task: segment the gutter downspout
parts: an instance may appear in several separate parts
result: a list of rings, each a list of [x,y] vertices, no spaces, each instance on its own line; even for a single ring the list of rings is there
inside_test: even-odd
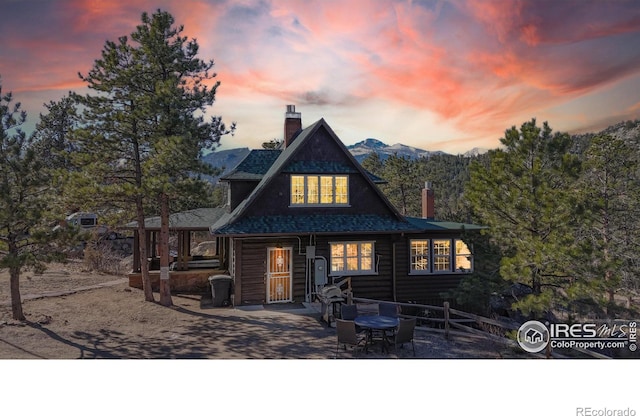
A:
[[[397,242],[394,241],[392,244],[392,289],[393,301],[397,303],[396,286],[396,246]]]

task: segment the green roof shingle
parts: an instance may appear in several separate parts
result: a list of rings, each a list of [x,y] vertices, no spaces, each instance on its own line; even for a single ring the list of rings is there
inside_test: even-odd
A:
[[[245,217],[233,223],[225,225],[213,231],[215,234],[236,235],[265,234],[298,234],[313,233],[380,232],[416,231],[415,227],[410,223],[403,221],[391,216],[371,215],[367,214],[357,215],[325,215],[314,214],[310,215],[292,215],[258,216]]]
[[[228,174],[220,178],[222,180],[260,180],[266,173],[280,155],[283,150],[271,149],[258,149],[252,151]]]

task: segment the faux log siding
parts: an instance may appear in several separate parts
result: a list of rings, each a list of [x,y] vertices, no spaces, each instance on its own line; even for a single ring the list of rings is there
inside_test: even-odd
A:
[[[292,255],[293,261],[293,293],[294,301],[303,301],[305,294],[305,272],[306,258],[303,250],[308,243],[308,236],[303,236],[302,241],[302,254],[299,254],[299,239],[279,239],[273,240],[239,239],[239,249],[235,255],[241,256],[240,266],[236,273],[240,273],[241,299],[237,304],[261,304],[266,302],[266,277],[267,247],[274,247],[278,244],[287,247],[293,247]],[[376,255],[379,259],[377,275],[353,275],[351,280],[354,296],[381,300],[393,300],[393,241],[399,236],[385,235],[368,235],[326,236],[319,236],[316,241],[316,255],[325,257],[330,264],[329,242],[352,241],[374,241]],[[395,241],[396,253],[395,267],[396,271],[396,301],[415,301],[422,303],[441,305],[444,299],[439,295],[443,292],[456,288],[464,275],[460,274],[428,275],[409,275],[409,238],[402,238]]]
[[[246,304],[261,304],[266,303],[267,248],[279,245],[283,247],[292,247],[292,257],[293,295],[294,301],[303,301],[305,294],[305,266],[306,258],[304,254],[299,255],[299,244],[297,239],[257,240],[253,239],[239,240],[241,249],[237,251],[236,256],[241,256],[242,260],[239,270],[236,270],[236,280],[239,277],[241,288],[241,301],[236,301],[239,305]]]
[[[391,236],[383,235],[348,235],[337,237],[318,237],[317,242],[317,255],[325,257],[328,263],[328,270],[330,274],[330,253],[329,242],[336,242],[359,241],[375,241],[375,254],[379,259],[377,275],[350,275],[352,284],[353,294],[356,297],[384,300],[392,300],[393,293],[392,278],[392,245]],[[336,281],[342,280],[336,277]]]
[[[461,274],[423,275],[409,275],[409,238],[396,242],[396,299],[400,302],[412,301],[441,306],[444,300],[440,293],[454,289],[458,286],[460,281],[465,275]],[[434,238],[433,236],[427,236],[423,238]],[[439,236],[435,238],[451,238]]]
[[[330,265],[330,258],[329,243],[344,241],[374,241],[376,253],[379,258],[378,275],[353,275],[351,280],[354,296],[380,300],[393,300],[393,245],[395,240],[396,301],[416,301],[440,306],[444,300],[440,293],[456,288],[464,275],[458,274],[428,275],[409,275],[409,239],[388,235],[350,235],[341,237],[317,237],[317,254],[326,258]]]

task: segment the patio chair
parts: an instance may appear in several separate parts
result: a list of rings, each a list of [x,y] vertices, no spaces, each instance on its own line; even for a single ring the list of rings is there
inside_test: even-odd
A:
[[[344,320],[346,320],[353,321],[358,315],[357,306],[354,304],[349,305],[347,304],[342,304],[341,307],[341,313],[340,318]]]
[[[396,357],[397,355],[397,350],[398,344],[402,348],[405,343],[411,342],[414,356],[415,357],[414,331],[415,329],[417,318],[409,318],[407,319],[400,319],[398,327],[394,334],[389,338],[389,342],[393,344],[395,349]]]
[[[341,316],[340,314],[341,319],[349,321],[354,321],[358,316],[358,312],[356,304],[347,305],[349,304],[342,304],[341,307]],[[366,331],[365,329],[360,327],[361,326],[356,325],[356,332],[359,334]]]
[[[378,315],[383,316],[385,316],[397,318],[398,316],[398,307],[396,304],[388,303],[379,303],[378,308]]]
[[[335,358],[337,358],[338,350],[341,344],[346,351],[348,345],[352,347],[355,355],[356,355],[358,351],[365,348],[366,344],[366,337],[357,333],[355,322],[341,319],[336,319],[337,340]]]

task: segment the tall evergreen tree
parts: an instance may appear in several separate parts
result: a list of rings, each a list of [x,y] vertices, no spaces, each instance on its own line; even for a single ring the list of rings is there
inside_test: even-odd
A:
[[[421,197],[421,190],[424,185],[424,180],[418,176],[418,172],[416,168],[416,163],[409,158],[393,154],[384,161],[384,168],[381,176],[388,182],[380,187],[389,199],[403,215],[418,215],[421,211],[420,205]]]
[[[20,103],[12,104],[13,98],[11,92],[2,96],[2,87],[0,83],[0,269],[9,269],[12,317],[17,320],[25,320],[20,293],[20,276],[24,267],[42,268],[42,262],[56,254],[49,244],[55,237],[46,214],[49,200],[50,181],[41,159],[37,155],[32,144],[20,127],[26,121],[26,113],[20,110]]]
[[[213,117],[206,123],[202,114],[215,102],[215,94],[220,83],[214,81],[216,73],[210,73],[214,61],[205,62],[197,58],[198,43],[183,36],[183,26],[174,27],[174,19],[169,13],[158,10],[154,15],[142,14],[142,22],[129,37],[123,36],[117,42],[107,41],[100,59],[96,60],[93,67],[86,76],[81,76],[97,94],[76,97],[85,109],[83,113],[83,127],[74,138],[79,149],[77,161],[84,167],[74,178],[75,183],[86,183],[91,196],[98,194],[123,205],[135,204],[141,260],[147,258],[144,241],[145,235],[144,220],[147,207],[160,205],[164,223],[168,224],[168,204],[171,197],[178,195],[193,184],[196,173],[209,173],[207,166],[200,161],[201,150],[215,147],[222,135],[232,132],[234,125],[228,130],[220,117]],[[161,303],[171,304],[168,282],[168,248],[167,227],[163,228],[161,245],[162,255]],[[147,263],[141,263],[145,300],[153,301]]]
[[[576,277],[570,268],[574,239],[572,231],[575,221],[573,184],[579,168],[577,159],[566,152],[571,144],[569,134],[553,133],[546,122],[540,128],[534,119],[523,124],[519,130],[515,126],[505,132],[505,137],[500,140],[505,149],[491,150],[487,165],[475,161],[471,166],[471,178],[466,193],[470,205],[482,224],[487,225],[493,238],[503,251],[500,273],[505,280],[529,285],[534,290],[532,294],[513,306],[526,314],[537,314],[547,311],[566,300],[565,290],[575,283]]]
[[[33,137],[35,150],[47,168],[68,170],[73,168],[70,159],[70,154],[74,149],[69,139],[71,133],[75,130],[77,123],[77,110],[73,99],[67,96],[58,101],[51,101],[44,105],[48,112],[40,115],[40,120],[36,126]]]
[[[583,219],[576,233],[576,241],[582,242],[576,263],[576,267],[582,275],[589,279],[595,288],[595,294],[604,293],[607,297],[593,296],[606,304],[609,314],[613,314],[615,310],[615,295],[621,288],[622,282],[637,273],[636,259],[640,253],[640,229],[636,220],[640,212],[640,179],[637,175],[639,163],[637,143],[609,135],[601,135],[593,138],[585,152],[584,170],[579,183],[581,205],[584,209]]]

